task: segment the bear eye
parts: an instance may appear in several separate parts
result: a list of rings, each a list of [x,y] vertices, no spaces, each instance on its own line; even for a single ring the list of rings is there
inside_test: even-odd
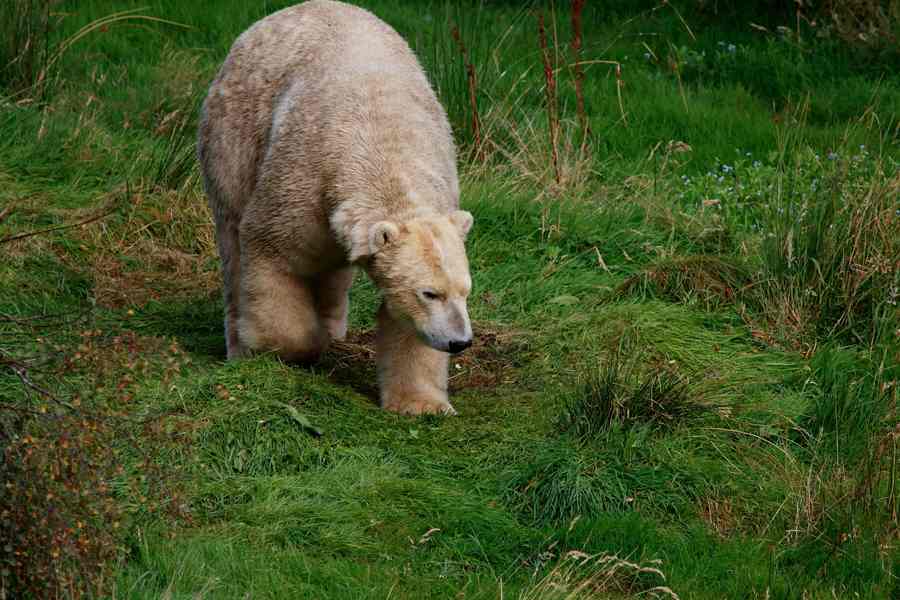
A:
[[[432,290],[424,290],[423,292],[422,290],[422,295],[425,299],[430,300],[436,300],[440,298],[440,295],[436,292]]]

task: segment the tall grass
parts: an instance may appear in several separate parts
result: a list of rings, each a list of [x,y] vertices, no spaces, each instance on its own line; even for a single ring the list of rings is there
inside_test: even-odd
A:
[[[13,97],[33,92],[39,95],[47,77],[46,67],[53,48],[53,22],[50,15],[52,0],[8,0],[0,14],[0,55],[0,88]]]
[[[762,242],[759,290],[770,313],[801,331],[809,326],[824,337],[837,336],[868,345],[874,344],[883,329],[897,323],[900,294],[900,215],[896,200],[900,187],[900,177],[892,160],[875,154],[878,150],[844,144],[824,155],[796,146],[802,142],[805,108],[801,108],[794,125],[783,130],[781,163],[774,197],[766,209]],[[862,125],[871,127],[880,122],[876,114],[869,112],[859,120]]]
[[[11,4],[0,15],[0,88],[13,98],[44,99],[49,87],[58,79],[62,57],[75,45],[96,32],[106,32],[112,26],[126,22],[140,21],[182,27],[179,23],[151,15],[140,14],[143,9],[134,9],[111,13],[91,21],[66,37],[61,37],[58,32],[64,15],[53,15],[52,9],[60,0],[11,0]]]

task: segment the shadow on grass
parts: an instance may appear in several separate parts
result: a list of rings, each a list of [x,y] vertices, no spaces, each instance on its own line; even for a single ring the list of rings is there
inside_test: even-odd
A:
[[[225,360],[226,356],[221,304],[205,298],[194,298],[175,302],[152,302],[137,310],[135,315],[130,317],[132,328],[142,334],[176,339],[181,347],[188,352],[216,360]],[[527,362],[526,347],[518,336],[508,331],[481,326],[476,328],[473,347],[463,353],[450,358],[449,392],[456,393],[471,389],[491,392],[502,386],[516,384],[515,371]],[[296,365],[297,369],[322,374],[335,384],[347,387],[378,404],[378,389],[374,329],[352,330],[344,341],[332,343],[320,360],[311,365]]]
[[[135,316],[131,317],[133,329],[145,335],[175,338],[183,349],[193,354],[224,360],[226,355],[221,303],[204,298],[193,298],[171,302],[151,302],[136,311]]]

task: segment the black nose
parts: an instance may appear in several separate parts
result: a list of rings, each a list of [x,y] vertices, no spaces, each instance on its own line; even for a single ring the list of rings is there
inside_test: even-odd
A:
[[[468,348],[473,344],[471,339],[466,340],[454,340],[449,342],[449,349],[450,353],[456,354],[461,352]]]

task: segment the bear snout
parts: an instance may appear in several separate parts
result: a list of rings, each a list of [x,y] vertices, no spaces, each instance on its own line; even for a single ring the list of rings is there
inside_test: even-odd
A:
[[[449,343],[449,352],[453,354],[458,354],[468,348],[472,345],[472,338],[462,340],[451,340]]]

